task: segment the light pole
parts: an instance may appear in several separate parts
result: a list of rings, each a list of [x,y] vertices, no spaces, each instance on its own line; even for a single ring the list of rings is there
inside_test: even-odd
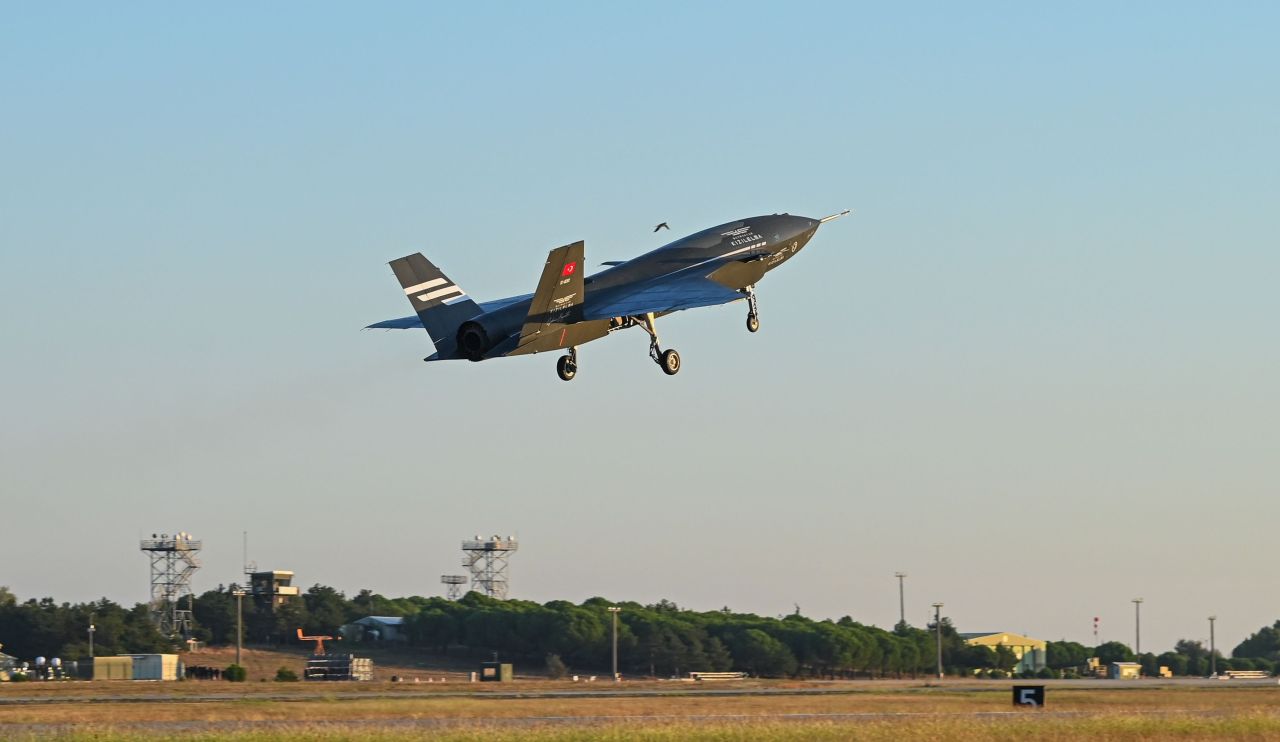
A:
[[[236,665],[241,667],[242,631],[242,600],[246,592],[243,588],[233,585],[232,594],[237,598],[237,626]]]
[[[94,635],[96,630],[95,625],[95,614],[91,613],[89,626],[88,627],[88,638],[90,659],[94,658]]]
[[[1131,599],[1135,606],[1135,655],[1138,655],[1140,660],[1141,651],[1140,646],[1140,607],[1144,600],[1140,598]]]
[[[938,679],[944,678],[942,660],[942,643],[940,613],[940,609],[944,606],[942,602],[931,604],[935,611],[935,627],[937,647],[937,675]]]
[[[904,588],[904,580],[907,575],[905,572],[895,572],[895,576],[899,582],[900,612],[900,620],[899,625],[905,627],[905,611]]]
[[[1211,676],[1216,676],[1216,660],[1215,637],[1215,630],[1214,623],[1216,620],[1216,615],[1212,615],[1208,617],[1210,628],[1210,662]]]
[[[612,667],[613,677],[616,683],[620,680],[618,670],[617,630],[618,615],[622,608],[615,606],[611,606],[606,609],[612,614]]]

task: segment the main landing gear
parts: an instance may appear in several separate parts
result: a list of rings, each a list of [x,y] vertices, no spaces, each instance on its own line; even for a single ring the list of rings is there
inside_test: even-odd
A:
[[[674,349],[662,350],[659,346],[659,340],[656,328],[655,317],[653,313],[649,313],[640,318],[639,324],[651,335],[650,356],[662,369],[668,375],[675,375],[680,370],[681,364],[680,356]]]
[[[577,370],[577,352],[576,347],[571,347],[567,355],[562,356],[558,359],[557,366],[557,372],[560,378],[565,381],[570,381],[576,376]]]
[[[610,324],[610,332],[634,326],[641,326],[650,336],[650,357],[668,375],[675,375],[681,369],[681,358],[675,349],[662,350],[659,344],[654,313],[649,313],[641,316],[629,316],[614,318]],[[557,364],[557,374],[561,380],[570,381],[576,377],[577,369],[577,347],[571,347],[566,355],[559,357]]]
[[[755,292],[754,285],[748,286],[743,290],[747,298],[749,311],[746,323],[747,328],[751,333],[755,333],[759,330],[760,325],[757,300]]]

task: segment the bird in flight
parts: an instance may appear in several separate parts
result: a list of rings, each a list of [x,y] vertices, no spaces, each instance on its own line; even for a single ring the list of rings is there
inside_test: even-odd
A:
[[[653,231],[656,232],[662,229],[668,229],[669,231],[669,227],[666,222],[662,222],[654,227]]]

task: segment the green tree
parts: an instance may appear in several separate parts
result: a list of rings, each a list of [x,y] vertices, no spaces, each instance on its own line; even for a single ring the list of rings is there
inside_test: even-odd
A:
[[[553,653],[546,655],[546,665],[548,677],[552,679],[562,679],[568,674],[568,668],[562,660],[559,655]]]
[[[1188,665],[1188,658],[1184,655],[1171,651],[1162,653],[1157,659],[1158,664],[1167,667],[1174,676],[1183,676],[1187,675]]]
[[[1012,648],[1002,645],[995,647],[996,661],[996,667],[1006,672],[1011,672],[1018,663],[1018,659]]]
[[[1187,657],[1188,661],[1187,675],[1204,676],[1209,674],[1209,654],[1207,648],[1199,641],[1187,639],[1182,639],[1175,643],[1174,651]],[[1219,669],[1223,669],[1220,663]]]
[[[1235,647],[1232,653],[1232,657],[1264,658],[1274,662],[1280,659],[1280,620],[1269,627],[1264,627],[1248,637]]]
[[[741,668],[757,676],[770,677],[782,677],[794,673],[797,663],[791,651],[779,641],[763,631],[754,628],[743,631],[731,646],[732,653]]]
[[[336,635],[341,626],[349,622],[349,606],[344,594],[331,587],[317,584],[307,590],[303,596],[306,612],[304,624],[300,624],[308,635]]]
[[[1126,645],[1117,641],[1110,641],[1102,644],[1095,648],[1095,655],[1103,666],[1109,665],[1114,662],[1133,662],[1136,658],[1131,649]]]
[[[193,611],[196,624],[208,631],[208,642],[222,645],[234,643],[236,630],[236,598],[231,594],[229,589],[220,586],[215,590],[206,591],[193,600]]]
[[[1079,643],[1066,641],[1051,642],[1047,642],[1046,651],[1046,663],[1048,667],[1056,669],[1076,668],[1084,666],[1092,655],[1090,649]]]
[[[443,607],[433,607],[419,612],[408,619],[408,630],[411,642],[417,645],[431,647],[441,654],[445,654],[450,646],[459,640],[459,626],[458,621],[451,611]]]

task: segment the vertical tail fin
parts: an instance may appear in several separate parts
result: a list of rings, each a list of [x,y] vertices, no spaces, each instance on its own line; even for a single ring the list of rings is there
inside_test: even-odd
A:
[[[537,287],[531,300],[529,312],[523,325],[515,354],[540,351],[561,346],[555,338],[563,339],[565,326],[581,321],[582,305],[584,298],[584,241],[579,241],[550,251]]]
[[[455,333],[463,322],[481,313],[479,306],[455,283],[419,252],[390,262],[391,267],[423,325],[442,356],[450,354],[456,342]]]

